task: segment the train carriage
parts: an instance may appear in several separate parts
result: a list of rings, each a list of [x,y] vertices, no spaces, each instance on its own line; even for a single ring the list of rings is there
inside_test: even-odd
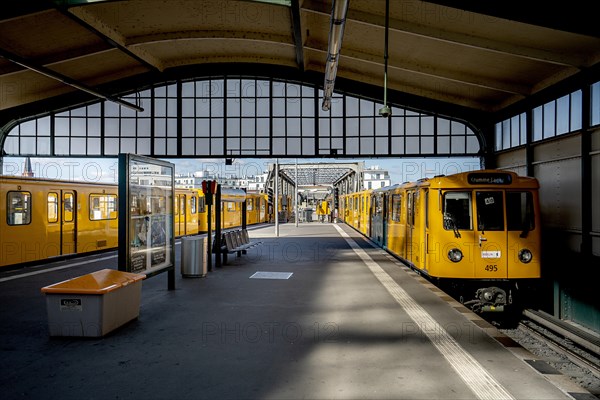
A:
[[[65,181],[42,180],[27,178],[0,177],[1,186],[0,199],[0,235],[0,266],[32,261],[66,255],[100,250],[117,246],[118,223],[117,206],[117,186],[91,183],[82,184]]]
[[[247,193],[246,205],[247,225],[256,224],[262,222],[266,222],[267,218],[267,208],[268,196],[265,194],[251,193]]]
[[[118,247],[118,184],[76,182],[25,177],[0,176],[0,267],[36,262],[52,258],[106,250]],[[174,203],[174,232],[177,237],[207,232],[208,211],[202,190],[176,188]],[[247,224],[267,223],[266,195],[247,195],[243,190],[222,188],[221,228],[225,229],[242,225],[242,203],[251,198],[257,199],[252,211],[247,211]],[[148,199],[141,199],[132,207],[139,208],[135,212],[144,213],[145,207],[165,207],[151,202],[162,200],[152,197]],[[212,228],[215,228],[214,206],[212,212]]]
[[[466,302],[478,311],[501,311],[505,305],[510,304],[517,290],[528,295],[528,288],[533,288],[541,276],[541,227],[539,213],[538,182],[534,178],[522,177],[508,171],[484,170],[437,177],[375,190],[369,193],[371,204],[369,215],[370,234],[365,234],[374,242],[405,261],[419,272],[460,293],[475,293],[475,298]],[[346,211],[344,215],[351,226],[364,234],[364,230],[356,227],[356,218]],[[345,195],[342,203],[347,204],[367,192]]]

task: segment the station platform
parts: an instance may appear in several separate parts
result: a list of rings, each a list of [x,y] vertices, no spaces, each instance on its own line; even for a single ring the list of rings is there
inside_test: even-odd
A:
[[[182,278],[177,251],[176,290],[168,290],[166,273],[143,280],[140,317],[101,338],[49,337],[43,286],[106,268],[118,269],[116,252],[0,273],[0,391],[3,399],[414,399],[595,399],[487,323],[344,224],[316,223],[280,224],[278,238],[272,225],[248,230],[252,239],[264,242],[240,257],[230,255],[227,264],[213,270],[204,278]]]

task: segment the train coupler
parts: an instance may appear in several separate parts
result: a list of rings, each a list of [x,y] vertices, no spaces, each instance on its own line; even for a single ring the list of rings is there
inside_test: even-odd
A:
[[[463,305],[470,306],[473,311],[478,313],[483,312],[500,312],[504,311],[504,307],[507,303],[507,298],[506,293],[503,289],[496,287],[489,287],[485,288],[481,288],[477,289],[474,300],[467,301]]]

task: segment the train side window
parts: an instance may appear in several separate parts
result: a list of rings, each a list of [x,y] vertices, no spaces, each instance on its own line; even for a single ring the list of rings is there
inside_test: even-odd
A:
[[[63,213],[64,211],[63,218],[64,222],[73,222],[74,218],[74,195],[71,193],[64,193],[63,200]]]
[[[503,194],[501,191],[477,191],[476,194],[477,218],[478,229],[481,231],[500,231],[504,230],[504,217]]]
[[[396,222],[400,222],[401,208],[401,200],[402,196],[399,194],[393,194],[392,197],[392,205],[391,209],[392,215],[391,217],[392,221]]]
[[[181,215],[185,215],[186,211],[185,202],[186,204],[186,197],[185,195],[181,195],[180,198],[180,203],[179,212]]]
[[[205,211],[205,197],[199,197],[198,200],[198,212],[200,213],[204,213]]]
[[[197,197],[195,196],[191,196],[190,201],[190,208],[191,214],[196,214],[197,210]]]
[[[235,203],[233,202],[225,202],[227,203],[226,207],[228,212],[234,211],[235,209]]]
[[[252,211],[253,209],[253,203],[254,205],[253,199],[249,198],[251,199],[247,199],[246,210],[248,211]]]
[[[50,192],[52,193],[48,193],[47,202],[47,214],[48,222],[51,223],[56,223],[58,220],[58,194],[56,193]]]
[[[31,223],[31,193],[29,192],[11,191],[7,193],[7,225],[26,225]]]
[[[118,217],[117,212],[117,196],[113,194],[90,194],[89,199],[89,218],[93,221],[98,220],[102,220],[115,219]],[[134,198],[133,201],[135,202],[138,200]]]
[[[178,215],[179,213],[179,201],[180,195],[176,195],[176,198],[174,202],[174,215]]]
[[[443,196],[443,208],[442,210],[444,218],[444,229],[449,230],[459,229],[460,230],[472,230],[472,215],[471,196],[469,192],[445,192]]]
[[[531,192],[506,192],[506,198],[507,206],[506,204],[507,216],[507,229],[510,231],[532,231],[535,227],[535,222],[533,204],[533,197]]]

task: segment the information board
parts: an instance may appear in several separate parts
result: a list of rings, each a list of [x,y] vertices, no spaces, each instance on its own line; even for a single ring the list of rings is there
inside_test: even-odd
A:
[[[168,270],[174,270],[175,259],[174,246],[174,221],[173,216],[175,187],[174,182],[175,167],[172,163],[143,156],[128,154],[119,154],[119,269],[128,272],[151,275]]]

